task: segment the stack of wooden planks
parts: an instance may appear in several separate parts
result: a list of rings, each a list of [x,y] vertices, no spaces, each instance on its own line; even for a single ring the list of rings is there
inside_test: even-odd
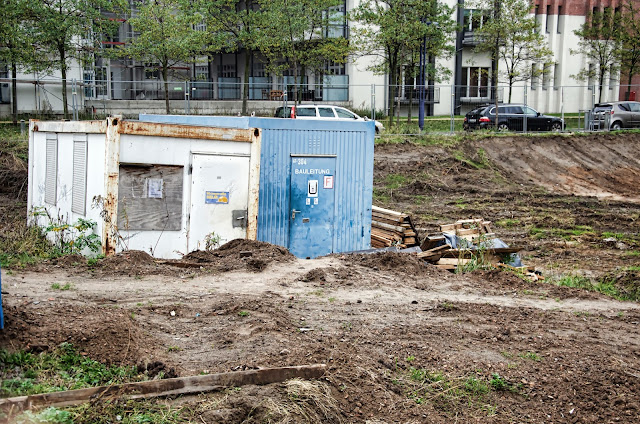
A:
[[[420,246],[422,251],[417,256],[443,269],[454,270],[459,266],[463,266],[479,260],[486,264],[497,265],[501,260],[501,256],[518,252],[522,248],[512,247],[480,249],[453,248],[446,243],[446,239],[443,234],[457,235],[459,239],[467,240],[470,246],[485,240],[495,239],[495,235],[491,230],[490,226],[491,222],[480,219],[457,220],[454,224],[446,224],[440,226],[441,233],[426,236]]]
[[[404,248],[410,247],[418,245],[417,233],[412,223],[409,215],[394,211],[374,206],[372,208],[372,219],[371,246],[374,248],[381,248],[393,246]]]

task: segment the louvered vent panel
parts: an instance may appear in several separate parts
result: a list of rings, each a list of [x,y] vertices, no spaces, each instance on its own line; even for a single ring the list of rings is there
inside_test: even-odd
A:
[[[73,150],[73,172],[72,195],[72,211],[77,214],[84,215],[86,214],[86,187],[87,165],[87,138],[86,134],[74,135]]]
[[[57,193],[57,142],[57,133],[46,134],[46,164],[45,187],[45,202],[52,205],[56,205]]]

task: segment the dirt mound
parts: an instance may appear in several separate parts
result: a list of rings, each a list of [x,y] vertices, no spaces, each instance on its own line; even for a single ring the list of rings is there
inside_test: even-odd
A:
[[[640,183],[640,134],[634,133],[625,134],[596,134],[585,136],[519,137],[510,137],[489,139],[479,143],[492,161],[494,165],[515,181],[522,183],[534,183],[556,193],[598,197],[640,203],[640,197],[637,188]]]
[[[307,282],[321,282],[326,281],[327,277],[326,271],[321,268],[317,268],[310,271],[303,276],[299,278],[300,281]]]
[[[286,248],[268,243],[259,241],[240,239],[235,239],[221,246],[217,249],[212,251],[195,251],[188,254],[183,257],[183,261],[201,264],[203,268],[212,269],[223,272],[241,269],[247,269],[255,271],[263,271],[271,262],[288,262],[295,258]]]
[[[434,267],[430,266],[414,254],[387,252],[367,254],[354,254],[346,255],[342,257],[344,261],[350,264],[358,265],[377,270],[391,271],[413,275],[425,275],[436,271]]]
[[[130,312],[109,307],[60,305],[50,302],[36,304],[29,304],[18,307],[14,306],[5,311],[5,330],[0,333],[0,345],[11,350],[27,350],[35,352],[50,351],[63,342],[72,343],[80,352],[95,360],[108,364],[136,364],[155,357],[155,353],[148,349],[154,344],[131,317]],[[45,321],[41,318],[43,314],[48,317]]]
[[[77,254],[71,254],[69,255],[63,256],[49,260],[48,262],[54,265],[57,265],[62,267],[66,267],[83,265],[87,265],[87,258],[81,255]]]
[[[103,259],[99,261],[91,268],[93,276],[97,277],[121,275],[137,276],[154,275],[158,274],[167,275],[180,275],[184,273],[182,269],[158,263],[152,256],[145,252],[133,250],[118,253]]]

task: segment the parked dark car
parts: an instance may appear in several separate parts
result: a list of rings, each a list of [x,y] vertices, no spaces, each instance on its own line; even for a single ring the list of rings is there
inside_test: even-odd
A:
[[[592,112],[593,118],[593,129],[604,129],[608,123],[610,130],[619,130],[623,128],[636,128],[640,127],[640,102],[629,101],[613,102],[596,104]]]
[[[526,115],[526,131],[560,131],[564,129],[564,121],[560,118],[551,116],[543,115],[532,108],[528,106],[520,104],[503,104],[498,106],[498,122],[497,129],[501,131],[524,131],[524,119]],[[495,128],[496,116],[496,109],[495,105],[484,105],[474,109],[466,114],[463,125],[464,130],[485,129]]]

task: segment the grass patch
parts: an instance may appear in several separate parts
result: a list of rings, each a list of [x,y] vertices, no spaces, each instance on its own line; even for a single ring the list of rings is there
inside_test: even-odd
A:
[[[479,148],[476,153],[476,158],[467,158],[463,152],[459,150],[454,150],[452,153],[453,158],[466,165],[472,168],[479,169],[485,169],[489,167],[489,162],[485,149]]]
[[[632,301],[636,301],[640,300],[640,283],[634,273],[640,272],[640,267],[628,267],[618,272],[614,272],[603,277],[597,280],[593,280],[587,277],[576,275],[567,275],[550,280],[551,283],[560,286],[582,289],[601,293],[619,300]]]
[[[542,357],[535,352],[528,351],[528,352],[520,354],[519,357],[530,360],[538,362],[542,360]]]
[[[586,235],[593,235],[595,234],[591,226],[577,226],[569,229],[564,229],[556,228],[546,229],[535,227],[529,228],[529,235],[536,239],[561,238],[565,240],[569,240]]]
[[[509,218],[505,219],[499,220],[495,222],[496,226],[504,228],[509,228],[520,227],[521,225],[521,221],[517,219],[514,219]]]
[[[71,290],[72,286],[71,283],[67,283],[63,285],[61,285],[58,283],[55,283],[51,284],[51,289],[56,290],[66,291]]]
[[[408,180],[406,176],[399,174],[390,174],[385,177],[385,185],[387,189],[391,189],[392,190],[401,188],[404,185],[408,182]]]
[[[430,403],[436,408],[445,412],[454,411],[461,405],[470,406],[489,414],[495,414],[495,406],[488,403],[488,397],[492,391],[509,391],[518,392],[519,386],[494,373],[491,378],[487,378],[478,373],[460,377],[449,376],[440,371],[432,371],[421,368],[411,367],[405,371],[399,372],[391,382],[402,387],[406,397],[413,400],[418,404]]]
[[[0,397],[9,397],[69,390],[135,381],[142,381],[147,379],[144,374],[138,374],[136,367],[108,366],[81,355],[71,343],[63,343],[55,351],[38,354],[23,352],[10,353],[5,350],[0,350],[0,376],[2,380],[0,387]]]
[[[43,231],[38,227],[27,227],[26,218],[22,220],[15,220],[10,223],[5,223],[4,230],[0,235],[0,267],[9,269],[22,268],[47,259],[55,258],[63,255],[46,237]]]

